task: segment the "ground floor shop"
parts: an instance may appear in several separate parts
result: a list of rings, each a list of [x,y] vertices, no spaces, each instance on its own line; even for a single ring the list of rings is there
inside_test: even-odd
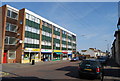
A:
[[[52,52],[41,52],[41,61],[48,61],[52,60]]]
[[[39,52],[24,52],[24,55],[22,55],[23,60],[22,58],[22,63],[28,63],[32,62],[32,59],[34,59],[36,63],[37,62],[39,61],[38,55],[39,57]]]
[[[23,50],[22,49],[22,53],[17,53],[16,50],[4,50],[3,59],[3,63],[31,63],[33,59],[35,62],[44,61],[44,62],[46,61],[50,61],[65,60],[71,60],[71,59],[73,55],[71,51],[67,51],[63,50],[65,51],[57,50],[55,50],[51,51],[53,50],[41,49],[42,50],[38,49],[31,48],[27,48]],[[16,61],[19,59],[21,61]]]
[[[3,57],[3,63],[16,63],[16,51],[14,50],[4,50]]]

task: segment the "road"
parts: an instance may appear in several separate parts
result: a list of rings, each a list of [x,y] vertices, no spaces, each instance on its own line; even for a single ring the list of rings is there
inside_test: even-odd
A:
[[[65,80],[74,81],[100,81],[102,80],[91,78],[92,77],[88,78],[79,78],[77,69],[78,67],[78,63],[80,63],[80,61],[76,62],[71,62],[67,60],[68,61],[60,61],[44,62],[39,62],[34,65],[28,64],[3,64],[3,67],[2,72],[5,74],[1,77],[3,77],[3,81],[9,79],[13,81],[14,80],[18,81],[18,79],[23,80],[24,80],[28,79],[34,81],[32,80],[51,81],[61,81]],[[107,67],[106,65],[104,71],[105,71],[104,75],[104,80],[102,81],[120,81],[120,69],[119,67],[111,66],[109,64],[109,62]]]

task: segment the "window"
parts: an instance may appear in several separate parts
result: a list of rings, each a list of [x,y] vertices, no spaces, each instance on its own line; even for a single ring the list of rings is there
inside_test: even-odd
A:
[[[16,44],[16,38],[14,37],[9,37],[9,44]]]
[[[16,32],[16,27],[17,29],[16,25],[11,24],[10,29],[10,31]]]
[[[7,16],[10,17],[10,10],[7,11]]]
[[[5,39],[5,44],[9,44],[9,40],[7,36]]]
[[[18,18],[18,13],[17,12],[12,10],[8,10],[7,12],[7,16],[11,18],[16,19]]]
[[[8,22],[6,25],[6,30],[9,31],[10,24]]]
[[[40,21],[37,17],[37,23],[40,24]]]
[[[16,43],[16,38],[14,37],[10,37],[6,36],[5,40],[5,44],[15,45]]]
[[[6,26],[6,31],[17,32],[17,26],[13,24],[7,23]]]
[[[26,19],[29,19],[29,14],[26,14]]]
[[[12,12],[11,16],[12,18],[17,19],[18,14],[14,12]]]
[[[24,54],[24,60],[29,60],[29,53],[25,53],[27,54]]]
[[[11,59],[16,59],[16,51],[9,50],[9,54],[8,58]]]

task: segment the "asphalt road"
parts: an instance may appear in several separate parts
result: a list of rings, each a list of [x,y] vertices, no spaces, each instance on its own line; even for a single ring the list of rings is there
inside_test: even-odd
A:
[[[6,80],[8,81],[8,79],[13,81],[14,80],[18,81],[19,80],[28,80],[29,78],[29,81],[32,80],[30,81],[36,80],[41,81],[39,80],[44,81],[61,81],[65,80],[66,81],[66,80],[73,81],[102,81],[98,79],[95,79],[91,77],[85,78],[87,77],[80,79],[78,73],[77,69],[78,67],[78,63],[81,61],[76,62],[64,61],[55,61],[53,62],[41,62],[34,64],[36,65],[26,64],[3,64],[2,73],[4,73],[2,77],[3,77],[3,81]],[[104,76],[105,74],[103,81],[120,81],[120,77],[119,73],[120,69],[119,67],[115,67],[108,65],[110,66],[105,66],[105,72]]]

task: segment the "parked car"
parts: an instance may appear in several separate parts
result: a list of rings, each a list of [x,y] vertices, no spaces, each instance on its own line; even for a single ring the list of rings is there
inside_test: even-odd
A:
[[[79,57],[74,57],[69,61],[79,61]]]
[[[102,78],[102,72],[103,74],[102,70],[103,72],[103,68],[99,62],[95,59],[84,59],[86,60],[82,60],[82,63],[81,61],[78,67],[79,76],[82,77],[86,76],[84,77],[89,76],[92,77],[90,76],[96,77],[100,79]]]
[[[105,65],[108,60],[108,57],[106,56],[101,56],[96,59],[103,65]]]
[[[87,59],[86,58],[86,56],[79,56],[79,60]]]

